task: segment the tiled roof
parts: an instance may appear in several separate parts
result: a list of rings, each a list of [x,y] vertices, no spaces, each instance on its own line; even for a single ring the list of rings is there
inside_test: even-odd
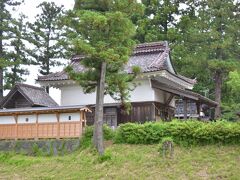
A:
[[[170,50],[166,41],[162,41],[164,42],[155,42],[140,44],[137,45],[126,66],[125,65],[125,70],[128,74],[132,72],[132,66],[136,66],[140,67],[143,73],[165,70],[171,71],[168,63],[167,60],[169,53]],[[69,78],[67,73],[63,70],[63,71],[44,76],[39,76],[37,80],[38,81],[53,81],[68,80]],[[81,72],[85,70],[84,66],[81,63],[81,59],[85,57],[83,56],[80,55],[73,57],[70,64],[76,72]],[[195,83],[194,80],[181,76],[178,77],[190,83]]]
[[[5,103],[11,99],[14,94],[18,91],[19,92],[30,102],[32,106],[38,106],[51,107],[55,107],[59,105],[50,97],[48,93],[46,93],[44,88],[23,84],[18,83],[15,86],[9,93],[2,101],[0,104],[0,106],[4,106]]]
[[[186,77],[179,74],[177,76],[181,79],[182,79],[192,84],[198,83],[197,82],[197,80],[195,79],[191,79]]]
[[[208,98],[190,90],[180,88],[176,87],[174,87],[168,84],[164,84],[155,80],[152,80],[153,87],[156,88],[163,90],[176,95],[178,96],[182,96],[191,99],[193,99],[202,103],[208,104],[209,105],[215,107],[219,104],[218,103]]]
[[[53,113],[55,112],[59,112],[63,113],[77,111],[82,111],[91,112],[91,111],[88,107],[84,106],[77,105],[75,106],[66,106],[48,107],[36,107],[26,108],[22,108],[6,109],[0,110],[0,115],[5,115],[14,113],[15,114],[30,114],[39,113],[39,114],[49,112]]]

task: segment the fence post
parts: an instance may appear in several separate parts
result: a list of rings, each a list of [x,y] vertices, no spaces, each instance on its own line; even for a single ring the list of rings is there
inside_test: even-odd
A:
[[[59,113],[56,113],[57,121],[57,139],[60,139],[60,117]]]
[[[85,128],[87,124],[86,123],[87,119],[86,121],[86,112],[84,111],[82,111],[84,119],[84,126]]]
[[[39,128],[38,124],[38,120],[39,114],[36,113],[36,135],[35,140],[38,140]]]
[[[16,114],[14,115],[15,123],[16,123],[15,126],[15,137],[16,135],[15,140],[19,139],[18,138],[18,115]]]
[[[80,136],[82,136],[83,130],[82,124],[83,122],[82,115],[82,111],[80,109]]]

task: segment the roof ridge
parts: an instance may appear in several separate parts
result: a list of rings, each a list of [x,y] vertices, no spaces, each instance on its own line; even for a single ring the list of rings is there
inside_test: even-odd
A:
[[[44,88],[31,85],[22,83],[16,83],[15,86],[18,87],[28,87],[34,89],[42,90],[45,91],[45,89]]]
[[[151,42],[148,42],[137,44],[136,48],[139,47],[151,46],[158,45],[168,46],[168,45],[167,41],[155,41]]]
[[[168,49],[168,43],[165,41],[161,41],[157,42],[153,42],[138,44],[133,51],[133,55],[142,54],[148,53],[157,52],[165,51],[166,49],[167,47]]]
[[[158,54],[160,55],[148,66],[151,67],[157,67],[157,64],[160,62],[164,63],[162,61],[162,60],[167,57],[165,56],[168,55],[168,54],[170,50],[169,48],[166,48],[162,54]]]

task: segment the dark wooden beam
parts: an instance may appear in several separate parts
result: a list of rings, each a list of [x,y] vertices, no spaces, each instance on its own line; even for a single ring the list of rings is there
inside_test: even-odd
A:
[[[200,118],[201,108],[200,110],[201,106],[200,102],[196,102],[197,112],[198,116],[199,115],[198,119],[200,119]]]
[[[167,100],[165,104],[168,106],[174,97],[174,95],[172,93]]]
[[[185,98],[183,99],[184,113],[184,119],[187,120],[187,99]]]

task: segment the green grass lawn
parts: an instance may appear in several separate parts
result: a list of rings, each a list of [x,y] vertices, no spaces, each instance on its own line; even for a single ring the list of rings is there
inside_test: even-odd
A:
[[[206,146],[189,148],[175,147],[174,158],[172,159],[165,159],[157,152],[158,146],[156,145],[129,145],[117,144],[115,145],[110,145],[106,150],[106,154],[110,156],[111,158],[104,161],[101,161],[95,152],[90,149],[80,150],[69,155],[53,157],[33,157],[18,155],[0,153],[0,179],[125,179],[197,179],[240,179],[240,146]]]

